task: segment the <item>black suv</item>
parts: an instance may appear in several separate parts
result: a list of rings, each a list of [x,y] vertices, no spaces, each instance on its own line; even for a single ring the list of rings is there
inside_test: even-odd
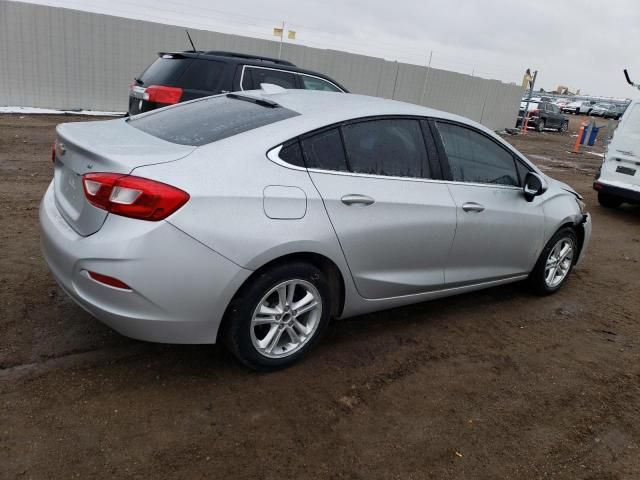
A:
[[[569,122],[568,118],[562,114],[559,108],[555,105],[548,102],[532,102],[529,104],[528,119],[528,126],[534,127],[537,131],[541,132],[546,128],[558,130],[560,132],[565,132],[568,130]],[[516,123],[516,128],[522,124],[526,106],[526,102],[521,102],[519,116]]]
[[[290,62],[266,57],[216,51],[187,51],[170,53],[160,52],[159,58],[146,69],[130,86],[129,114],[132,115],[168,105],[201,97],[234,91],[258,89],[262,83],[274,84],[287,89],[304,89],[343,92],[348,93],[346,89],[330,78],[322,74],[300,69]]]

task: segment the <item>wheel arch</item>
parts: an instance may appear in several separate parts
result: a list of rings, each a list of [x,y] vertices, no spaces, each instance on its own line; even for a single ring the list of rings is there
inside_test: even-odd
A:
[[[234,294],[229,304],[230,306],[233,301],[255,278],[274,266],[298,261],[310,264],[321,270],[327,276],[331,290],[332,299],[338,299],[332,305],[332,317],[338,317],[342,314],[345,303],[346,288],[344,274],[335,262],[327,256],[319,253],[308,251],[300,251],[282,255],[267,261],[254,271],[240,286]],[[218,338],[224,328],[227,316],[226,311],[217,333]]]
[[[578,250],[577,255],[574,256],[574,264],[578,260],[582,251],[584,244],[585,238],[585,234],[584,227],[582,223],[577,223],[571,220],[567,220],[557,227],[549,237],[550,240],[553,236],[561,230],[565,228],[569,228],[573,230],[576,236],[578,243],[577,248]]]

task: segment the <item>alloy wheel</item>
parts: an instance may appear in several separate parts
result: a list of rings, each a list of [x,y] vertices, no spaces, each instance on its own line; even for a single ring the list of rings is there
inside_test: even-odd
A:
[[[269,358],[283,358],[291,355],[301,349],[314,335],[320,322],[322,314],[322,299],[316,287],[307,281],[299,279],[293,279],[281,283],[272,288],[260,301],[254,311],[250,326],[251,341],[255,349],[262,355]]]
[[[545,269],[545,284],[550,288],[555,288],[563,282],[569,272],[573,261],[574,247],[573,242],[568,238],[561,238],[551,250],[546,262]]]

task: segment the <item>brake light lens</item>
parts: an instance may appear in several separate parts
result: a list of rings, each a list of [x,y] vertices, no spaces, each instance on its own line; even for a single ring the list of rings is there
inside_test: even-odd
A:
[[[57,140],[55,140],[52,146],[51,159],[52,163],[55,163],[57,146]]]
[[[121,216],[151,221],[159,221],[169,216],[185,204],[191,198],[187,193],[175,187],[159,182],[140,177],[111,173],[90,173],[83,175],[83,187],[86,198],[93,206]]]
[[[164,104],[174,104],[179,102],[182,96],[183,91],[182,88],[156,85],[147,86],[145,93],[145,100],[152,102]]]

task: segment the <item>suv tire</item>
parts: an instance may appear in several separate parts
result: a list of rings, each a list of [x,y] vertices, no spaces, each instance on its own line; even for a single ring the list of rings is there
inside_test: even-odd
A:
[[[620,198],[610,194],[602,192],[598,192],[598,201],[600,205],[606,208],[617,208],[624,202]]]

